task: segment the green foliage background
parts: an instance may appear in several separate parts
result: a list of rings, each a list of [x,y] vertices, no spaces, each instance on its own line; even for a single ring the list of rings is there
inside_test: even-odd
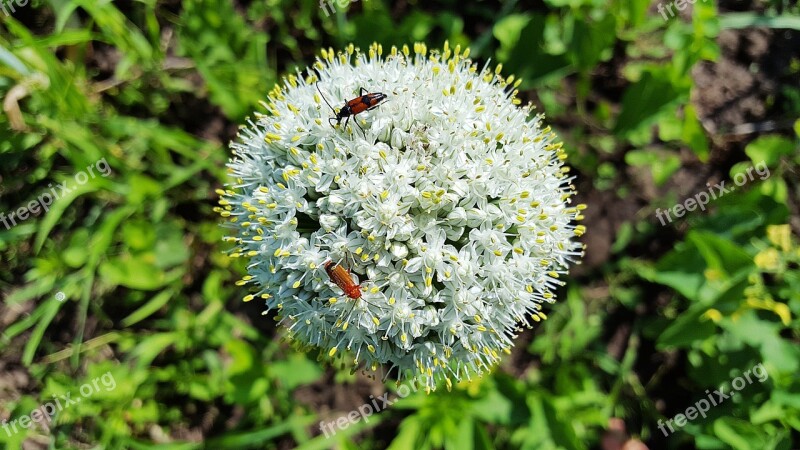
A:
[[[358,2],[327,17],[315,1],[140,0],[136,1],[41,0],[20,8],[0,25],[0,87],[5,113],[0,116],[0,212],[15,210],[103,158],[113,168],[110,176],[93,178],[53,204],[49,212],[0,230],[0,419],[14,419],[104,373],[113,373],[118,388],[98,393],[57,414],[50,425],[0,435],[7,448],[100,448],[165,449],[222,448],[505,449],[598,448],[612,418],[624,419],[628,433],[655,448],[791,449],[800,446],[800,247],[797,239],[800,126],[747,137],[726,154],[703,127],[689,98],[696,87],[691,71],[701,62],[719,60],[718,33],[753,26],[800,31],[798,7],[782,0],[764,3],[765,17],[746,12],[719,14],[713,1],[696,2],[689,17],[663,20],[646,0],[594,0],[393,2],[374,0]],[[444,41],[470,47],[477,62],[503,63],[503,72],[523,77],[522,96],[538,103],[565,143],[587,210],[589,253],[592,233],[605,234],[612,244],[608,259],[576,272],[543,323],[521,337],[516,352],[491,375],[430,394],[412,394],[389,409],[328,438],[319,434],[319,420],[331,421],[388,389],[345,366],[328,368],[280,341],[282,334],[256,305],[240,303],[246,291],[235,284],[245,270],[224,254],[214,191],[224,183],[228,140],[283,74],[309,65],[320,48],[381,43],[385,47],[418,41],[440,48]],[[654,214],[695,193],[680,190],[680,170],[717,175],[726,180],[763,160],[772,174],[662,227]],[[768,370],[769,380],[748,386],[731,399],[665,438],[656,421],[669,419],[760,362]],[[655,202],[643,203],[618,226],[601,227],[603,216],[638,195],[630,173],[644,174],[659,193]],[[800,86],[787,84],[780,98],[764,99],[796,120],[800,111]],[[338,402],[331,393],[353,391],[359,385],[360,402]],[[598,75],[618,67],[615,86]],[[800,80],[800,61],[794,61],[788,79]]]

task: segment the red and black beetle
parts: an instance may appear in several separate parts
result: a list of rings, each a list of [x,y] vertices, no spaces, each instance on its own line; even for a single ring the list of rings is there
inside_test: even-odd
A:
[[[333,126],[335,120],[337,125],[341,124],[341,120],[345,118],[345,129],[351,116],[355,116],[363,112],[374,109],[387,98],[387,95],[379,92],[375,93],[363,93],[367,91],[362,87],[359,91],[359,96],[346,102],[344,106],[337,112],[330,104],[322,93],[318,85],[316,86],[326,104],[329,106],[336,116],[329,118],[329,123]],[[355,118],[354,121],[366,138],[365,130],[359,124]]]
[[[362,294],[360,285],[356,284],[351,277],[349,271],[340,265],[336,264],[332,261],[327,261],[324,266],[326,272],[333,283],[337,285],[348,297],[354,300],[357,300],[361,298]]]

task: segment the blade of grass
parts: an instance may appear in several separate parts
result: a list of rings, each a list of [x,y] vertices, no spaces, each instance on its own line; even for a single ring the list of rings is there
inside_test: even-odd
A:
[[[0,334],[0,349],[4,348],[5,343],[34,325],[44,314],[47,305],[40,305],[27,317],[12,324]]]
[[[85,342],[80,350],[84,352],[97,348],[118,340],[120,336],[120,334],[116,332],[111,332]],[[53,353],[42,358],[40,362],[43,364],[50,364],[67,358],[71,356],[75,353],[75,349],[71,347],[66,349]]]
[[[128,327],[141,321],[153,314],[166,304],[172,297],[176,293],[175,290],[169,289],[163,291],[156,295],[149,301],[145,304],[126,317],[121,322],[122,327]]]
[[[80,196],[87,193],[95,191],[98,187],[89,184],[75,186],[72,191],[55,201],[53,203],[42,221],[34,243],[33,251],[36,255],[40,251],[42,246],[54,227],[71,203]]]
[[[24,63],[8,50],[4,46],[0,46],[0,63],[4,64],[15,71],[24,77],[30,76],[31,72]]]
[[[207,441],[207,448],[236,448],[252,446],[265,443],[272,439],[287,433],[294,427],[298,425],[305,427],[313,423],[317,418],[312,415],[300,417],[294,416],[287,421],[271,427],[250,432],[232,434],[213,439]]]
[[[800,17],[796,16],[767,16],[751,13],[732,13],[720,16],[719,21],[721,29],[738,29],[756,27],[762,27],[774,29],[789,29],[800,30]]]
[[[44,312],[43,317],[39,321],[29,337],[24,349],[22,359],[22,363],[26,366],[30,365],[47,328],[54,318],[63,303],[55,300],[50,300],[44,306]]]
[[[122,222],[126,218],[135,212],[135,208],[130,206],[117,209],[109,215],[93,238],[90,247],[92,250],[86,265],[83,269],[87,276],[87,280],[84,284],[84,288],[79,308],[78,328],[73,343],[75,350],[70,361],[73,367],[77,367],[79,363],[80,347],[83,339],[88,311],[89,302],[91,297],[91,293],[100,259],[112,242],[115,230]]]
[[[8,305],[17,305],[37,297],[42,297],[52,291],[56,281],[55,277],[50,276],[38,279],[35,283],[34,282],[13,291],[6,297],[5,302]]]
[[[192,450],[204,448],[202,444],[188,443],[176,443],[154,444],[147,443],[130,439],[125,443],[129,444],[124,448],[129,448],[133,450]]]

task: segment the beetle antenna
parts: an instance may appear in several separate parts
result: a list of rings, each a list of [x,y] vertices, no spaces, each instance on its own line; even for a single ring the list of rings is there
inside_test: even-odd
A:
[[[334,114],[335,115],[336,115],[336,111],[335,110],[327,100],[323,93],[322,93],[320,88],[318,82],[315,84],[319,92],[326,104],[327,104]]]

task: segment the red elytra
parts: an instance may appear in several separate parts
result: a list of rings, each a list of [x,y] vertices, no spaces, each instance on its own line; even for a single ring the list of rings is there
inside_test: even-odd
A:
[[[332,282],[338,286],[350,299],[361,299],[362,294],[360,285],[356,284],[352,279],[349,272],[345,268],[330,261],[324,264],[325,270]]]

